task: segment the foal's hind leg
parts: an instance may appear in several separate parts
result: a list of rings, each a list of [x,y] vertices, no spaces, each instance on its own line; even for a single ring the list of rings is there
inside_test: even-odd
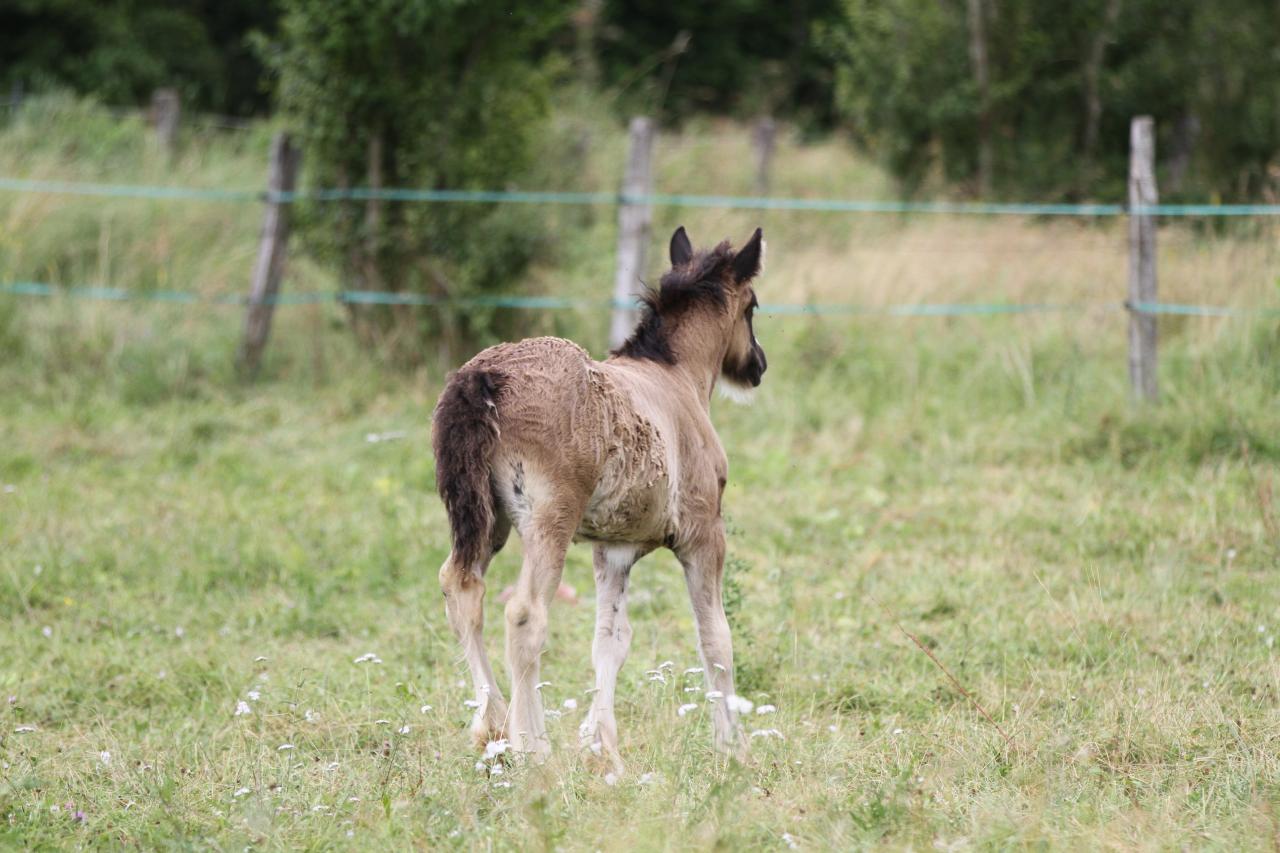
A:
[[[596,544],[594,551],[594,568],[597,602],[596,626],[592,649],[592,659],[596,674],[595,691],[590,712],[580,728],[580,737],[585,747],[599,743],[616,767],[621,767],[618,746],[617,726],[614,711],[614,698],[617,676],[628,654],[632,633],[626,610],[626,598],[630,570],[634,564],[648,549],[633,545],[615,544]]]
[[[444,593],[446,614],[453,630],[462,646],[475,688],[475,700],[478,704],[470,729],[476,746],[483,746],[489,741],[503,738],[507,709],[484,647],[483,634],[485,584],[483,578],[493,554],[502,548],[510,531],[510,523],[503,515],[495,519],[495,528],[490,550],[477,565],[468,566],[458,562],[452,552],[441,569],[438,577]]]
[[[564,559],[582,511],[571,511],[562,506],[549,506],[538,508],[522,530],[525,556],[514,594],[506,607],[507,637],[507,660],[511,676],[511,700],[507,731],[514,750],[545,755],[550,752],[541,700],[536,687],[539,676],[539,661],[548,635],[548,609],[562,576]]]
[[[715,747],[720,751],[743,756],[747,748],[739,725],[737,713],[727,699],[734,694],[732,639],[722,602],[722,582],[725,548],[723,524],[718,520],[694,541],[683,546],[676,553],[684,569],[708,689],[723,694],[714,700],[712,715]]]

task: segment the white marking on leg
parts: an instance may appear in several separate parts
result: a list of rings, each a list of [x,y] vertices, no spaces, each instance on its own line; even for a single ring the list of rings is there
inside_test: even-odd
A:
[[[617,676],[628,654],[632,633],[626,610],[626,597],[630,570],[641,552],[639,548],[629,545],[598,546],[594,555],[597,604],[596,624],[592,650],[592,657],[596,678],[591,709],[580,730],[581,741],[596,751],[594,744],[599,743],[617,759],[617,726],[614,711],[615,692]]]

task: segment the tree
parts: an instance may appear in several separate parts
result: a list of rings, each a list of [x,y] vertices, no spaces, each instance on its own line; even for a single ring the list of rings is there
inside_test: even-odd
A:
[[[267,103],[260,64],[250,49],[248,37],[253,32],[273,33],[279,11],[273,0],[14,0],[0,7],[0,55],[5,57],[0,73],[5,92],[17,84],[30,89],[66,87],[118,105],[146,103],[155,87],[177,86],[188,104],[198,109],[244,115],[260,111]]]
[[[863,142],[881,155],[910,190],[933,174],[974,186],[981,183],[983,140],[989,146],[992,184],[1005,196],[1064,197],[1123,197],[1128,123],[1135,114],[1155,116],[1163,165],[1172,193],[1248,198],[1275,194],[1280,138],[1280,102],[1273,96],[1280,79],[1280,7],[1269,0],[1232,0],[1211,4],[1182,0],[1084,0],[1074,3],[1034,0],[844,0],[848,27],[831,43],[838,62],[837,109]]]
[[[305,171],[313,184],[343,187],[413,187],[443,189],[493,189],[512,185],[525,171],[545,113],[547,81],[539,63],[547,35],[564,22],[567,3],[555,0],[510,4],[484,0],[285,0],[281,44],[269,49],[270,63],[279,75],[279,101],[303,142]],[[314,249],[343,269],[347,286],[455,297],[512,288],[542,239],[534,210],[486,204],[415,204],[373,201],[315,205],[309,212],[307,234]],[[410,328],[387,312],[352,308],[352,321],[363,340],[373,342],[412,329],[403,353],[418,352],[420,336],[468,337],[483,331],[487,319],[474,312],[441,311],[417,312]]]
[[[790,3],[774,3],[767,0],[731,0],[712,4],[662,2],[658,0],[604,0],[597,42],[605,84],[618,90],[625,106],[663,118],[684,117],[698,111],[723,114],[768,112],[824,123],[830,119],[834,78],[830,60],[820,52],[814,29],[837,26],[844,19],[838,0],[800,0]]]

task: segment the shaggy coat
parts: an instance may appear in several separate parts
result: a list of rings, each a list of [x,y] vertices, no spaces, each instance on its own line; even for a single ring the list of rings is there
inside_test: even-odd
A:
[[[646,297],[642,318],[630,339],[602,363],[568,340],[546,337],[499,345],[479,353],[450,378],[436,406],[432,429],[438,484],[449,519],[454,548],[440,573],[448,618],[464,649],[480,703],[471,729],[478,742],[506,737],[517,750],[544,753],[549,749],[537,686],[539,657],[546,639],[548,606],[560,580],[566,550],[575,539],[593,542],[598,613],[593,654],[597,689],[581,734],[585,744],[601,746],[619,764],[612,692],[632,635],[626,615],[626,591],[633,562],[658,547],[670,548],[684,565],[709,690],[721,691],[713,718],[717,746],[737,752],[743,745],[733,706],[732,648],[720,598],[725,543],[720,500],[727,477],[727,458],[708,414],[717,380],[747,389],[758,385],[768,363],[751,327],[756,298],[751,284],[763,261],[763,240],[759,229],[739,252],[725,242],[707,252],[694,252],[682,228],[670,241],[672,268]],[[482,644],[484,575],[492,555],[503,547],[513,526],[524,541],[524,564],[506,612],[511,701],[506,705]]]

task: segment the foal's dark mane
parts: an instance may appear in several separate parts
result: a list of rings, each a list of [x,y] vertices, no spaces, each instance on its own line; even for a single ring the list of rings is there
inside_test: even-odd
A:
[[[727,307],[725,288],[726,275],[734,258],[730,243],[726,239],[712,250],[697,253],[686,263],[672,269],[662,276],[658,288],[650,288],[640,297],[643,304],[641,320],[631,335],[621,347],[611,352],[615,355],[674,364],[675,358],[668,335],[669,323],[695,305],[708,305],[723,309]]]

